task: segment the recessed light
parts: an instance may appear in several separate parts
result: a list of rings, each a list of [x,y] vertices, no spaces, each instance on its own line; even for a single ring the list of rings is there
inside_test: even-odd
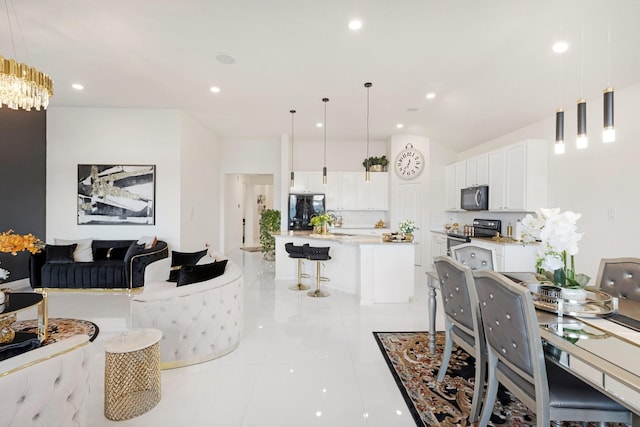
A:
[[[430,100],[435,98],[436,96],[436,94],[432,92],[426,94],[426,98]]]
[[[225,54],[220,54],[216,56],[216,60],[220,63],[228,65],[233,64],[237,61],[236,60],[235,58],[229,55]]]
[[[349,29],[356,31],[362,28],[362,21],[358,19],[354,19],[349,22]]]
[[[569,46],[567,42],[565,41],[559,41],[555,43],[554,43],[552,47],[552,50],[557,53],[563,53],[567,51]]]
[[[419,109],[415,107],[409,107],[408,109],[407,107],[407,112],[417,112]]]
[[[405,126],[401,123],[397,123],[399,124],[396,124],[396,128],[400,129],[404,127]]]
[[[78,83],[75,83],[71,85],[72,88],[76,90],[80,90],[79,91],[84,89],[84,87],[83,85]]]
[[[316,122],[316,126],[317,128],[321,128],[323,127],[323,123],[319,123],[321,122],[317,123]]]
[[[215,86],[212,86],[210,89],[211,92],[216,93],[220,93],[220,88]]]

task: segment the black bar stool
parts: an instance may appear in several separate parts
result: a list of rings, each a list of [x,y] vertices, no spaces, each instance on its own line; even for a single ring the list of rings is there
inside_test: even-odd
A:
[[[325,277],[321,277],[321,264],[323,261],[327,261],[331,259],[329,255],[330,247],[311,247],[307,245],[303,245],[303,249],[306,255],[306,258],[313,261],[316,261],[317,265],[316,270],[316,289],[308,292],[307,295],[311,297],[326,297],[330,294],[320,289],[320,281],[328,281],[329,279]]]
[[[309,286],[302,284],[302,278],[309,278],[310,276],[302,272],[303,268],[302,263],[303,259],[306,259],[307,257],[304,251],[303,246],[297,246],[290,242],[285,244],[285,249],[287,252],[289,257],[293,259],[297,259],[297,284],[290,286],[289,289],[298,291],[302,290],[306,290],[310,289]],[[308,247],[308,244],[303,245]]]

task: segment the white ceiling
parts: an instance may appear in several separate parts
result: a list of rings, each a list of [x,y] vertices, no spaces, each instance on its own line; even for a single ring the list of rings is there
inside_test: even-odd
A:
[[[551,116],[558,106],[572,109],[580,96],[599,101],[609,80],[618,90],[640,81],[640,24],[640,0],[367,0],[179,0],[11,0],[20,26],[13,28],[17,60],[35,66],[53,77],[56,91],[50,106],[174,108],[185,110],[223,139],[275,139],[291,130],[290,108],[296,109],[295,139],[323,139],[323,130],[314,126],[323,119],[323,97],[331,98],[327,106],[327,140],[366,139],[366,81],[372,82],[370,108],[370,139],[379,141],[399,132],[395,123],[405,123],[404,133],[428,136],[459,151]],[[4,11],[0,7],[0,55],[14,57]],[[561,37],[568,41],[571,49],[561,57],[551,51],[551,44]],[[362,18],[364,28],[354,33],[346,27],[352,17]],[[235,64],[224,64],[215,59],[222,54],[234,57]],[[77,81],[86,87],[81,93],[70,88]],[[437,93],[435,100],[424,99],[429,90]],[[214,84],[223,90],[215,95],[208,90]],[[589,114],[603,114],[592,109]]]

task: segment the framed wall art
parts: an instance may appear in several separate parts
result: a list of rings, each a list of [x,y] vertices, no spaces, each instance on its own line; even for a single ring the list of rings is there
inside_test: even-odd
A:
[[[155,165],[94,165],[78,165],[77,217],[79,225],[121,225],[125,224],[146,225],[155,225],[155,181],[156,169]]]

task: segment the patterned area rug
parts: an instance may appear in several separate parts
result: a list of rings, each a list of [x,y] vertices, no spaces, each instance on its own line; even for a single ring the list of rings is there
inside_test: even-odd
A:
[[[94,323],[86,320],[63,318],[50,318],[48,321],[48,331],[47,338],[41,345],[45,345],[53,343],[77,334],[85,334],[89,336],[91,342],[95,339],[99,332],[98,326]],[[29,320],[18,321],[13,324],[13,327],[16,332],[37,333],[37,320],[31,319]]]
[[[436,381],[441,362],[445,339],[444,332],[437,332],[436,337],[436,351],[434,355],[428,351],[428,332],[375,332],[373,333],[397,384],[412,414],[417,426],[463,427],[470,425],[468,420],[474,384],[475,359],[463,350],[455,345],[445,379],[441,384]],[[511,427],[536,426],[536,415],[531,411],[501,385],[489,425]],[[579,426],[579,423],[566,423],[562,426]],[[612,423],[607,425],[614,426],[621,425]]]

